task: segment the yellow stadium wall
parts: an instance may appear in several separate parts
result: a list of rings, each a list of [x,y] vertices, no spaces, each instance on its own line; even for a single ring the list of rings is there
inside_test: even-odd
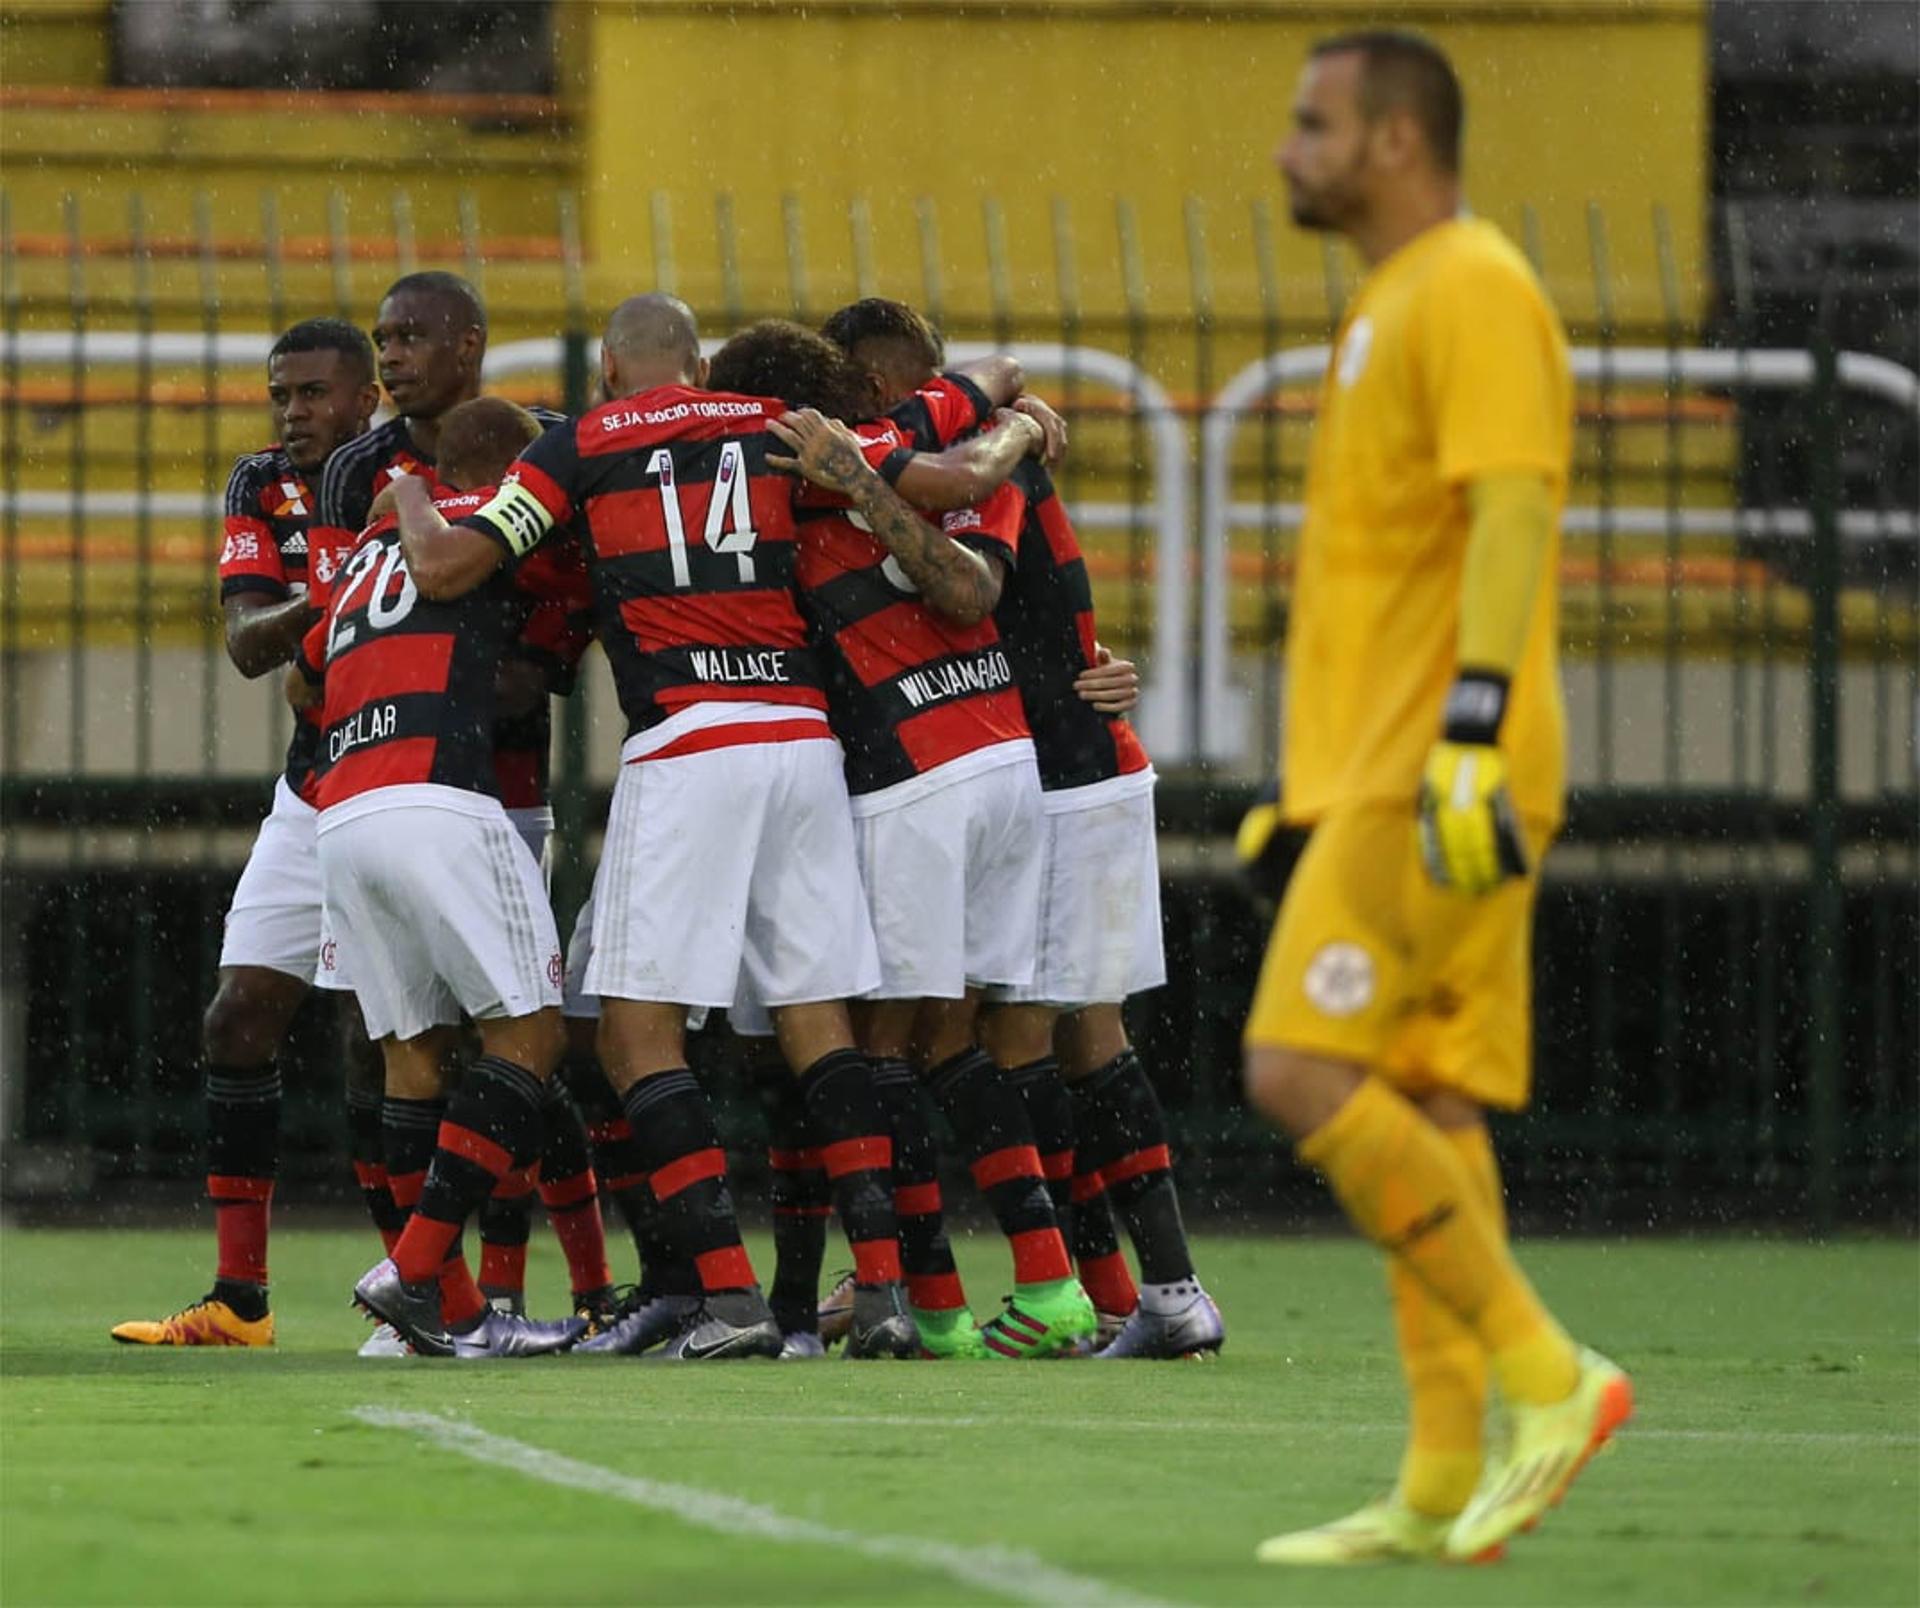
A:
[[[1004,204],[1006,296],[1021,312],[1045,317],[1061,307],[1054,218],[1062,203],[1073,225],[1076,292],[1087,314],[1123,310],[1126,298],[1115,220],[1116,197],[1135,205],[1147,308],[1182,313],[1194,305],[1190,224],[1199,220],[1217,310],[1260,312],[1252,206],[1273,208],[1282,313],[1313,318],[1325,307],[1326,272],[1319,244],[1289,227],[1270,155],[1284,130],[1293,82],[1312,40],[1338,28],[1393,22],[1426,27],[1453,55],[1468,95],[1467,188],[1473,207],[1517,233],[1529,203],[1556,299],[1576,320],[1594,313],[1588,205],[1609,220],[1620,316],[1653,319],[1666,312],[1653,243],[1653,207],[1667,209],[1680,307],[1697,310],[1703,289],[1707,87],[1704,7],[1695,0],[1632,3],[1288,4],[1030,3],[887,5],[828,0],[828,4],[595,4],[584,132],[590,240],[608,288],[641,288],[669,261],[679,291],[702,307],[725,295],[713,196],[729,191],[736,219],[738,288],[749,306],[784,307],[789,295],[788,227],[797,214],[812,307],[829,307],[855,290],[850,198],[869,204],[874,278],[882,289],[917,298],[922,288],[916,202],[928,197],[939,221],[946,305],[979,310],[994,304],[982,203],[995,196]],[[663,201],[671,238],[654,228]]]

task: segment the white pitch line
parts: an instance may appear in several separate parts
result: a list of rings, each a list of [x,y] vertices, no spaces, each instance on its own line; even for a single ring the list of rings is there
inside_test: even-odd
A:
[[[824,1546],[944,1575],[967,1587],[1017,1601],[1039,1604],[1086,1604],[1093,1608],[1172,1608],[1161,1601],[1058,1568],[1029,1553],[991,1546],[961,1546],[918,1538],[842,1530],[800,1518],[726,1493],[628,1475],[482,1430],[476,1426],[434,1413],[403,1411],[369,1405],[351,1409],[351,1416],[367,1425],[416,1433],[442,1450],[545,1483],[620,1500],[720,1534],[773,1542]]]

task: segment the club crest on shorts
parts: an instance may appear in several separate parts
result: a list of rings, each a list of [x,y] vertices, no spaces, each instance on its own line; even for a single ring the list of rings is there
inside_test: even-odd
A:
[[[1373,1001],[1376,983],[1374,962],[1365,948],[1350,942],[1339,941],[1324,945],[1313,957],[1305,971],[1303,987],[1308,1000],[1325,1015],[1338,1018],[1353,1016]]]

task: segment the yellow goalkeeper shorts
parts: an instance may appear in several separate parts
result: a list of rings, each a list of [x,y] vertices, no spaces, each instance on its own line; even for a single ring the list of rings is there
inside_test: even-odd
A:
[[[1446,1089],[1496,1108],[1519,1109],[1529,1097],[1531,1062],[1531,932],[1539,861],[1552,834],[1543,823],[1522,822],[1533,871],[1477,899],[1435,887],[1420,861],[1413,806],[1348,804],[1317,823],[1290,880],[1269,942],[1244,1036],[1248,1046],[1281,1046],[1369,1064],[1410,1095]]]

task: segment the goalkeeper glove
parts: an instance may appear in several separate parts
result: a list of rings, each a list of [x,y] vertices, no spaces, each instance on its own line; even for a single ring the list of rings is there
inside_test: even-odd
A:
[[[1447,696],[1445,733],[1430,751],[1423,772],[1418,815],[1419,843],[1428,874],[1436,884],[1469,895],[1481,895],[1528,870],[1527,854],[1507,788],[1507,763],[1496,742],[1507,694],[1507,678],[1491,671],[1464,671]]]

